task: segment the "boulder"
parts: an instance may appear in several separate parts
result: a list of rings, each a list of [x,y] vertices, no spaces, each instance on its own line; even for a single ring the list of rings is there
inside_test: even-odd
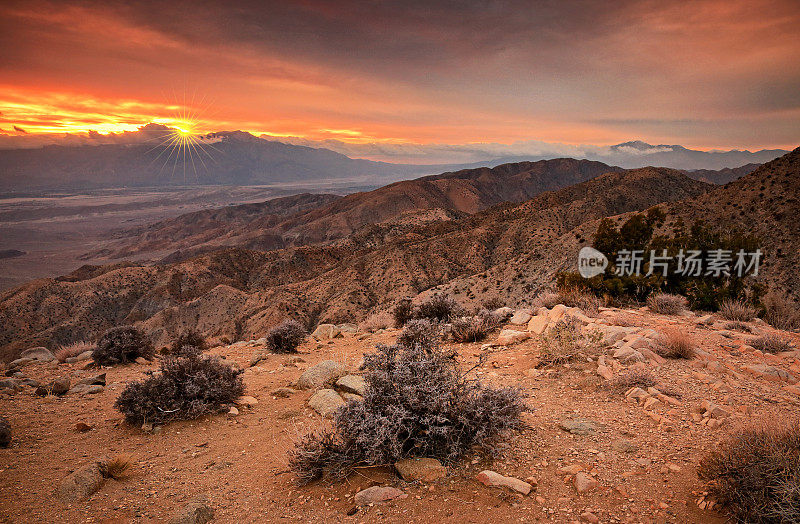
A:
[[[526,325],[532,317],[532,311],[528,309],[522,309],[516,311],[512,316],[509,321],[511,324],[518,325]]]
[[[20,358],[30,358],[37,361],[42,362],[49,362],[55,360],[55,356],[51,351],[44,347],[37,347],[33,348],[27,349],[20,353]]]
[[[347,373],[346,372],[343,365],[331,360],[325,360],[309,368],[301,375],[296,384],[299,389],[309,389],[321,387],[326,384],[331,383]]]
[[[354,497],[355,503],[360,506],[364,506],[372,504],[379,504],[393,500],[406,498],[408,496],[404,492],[396,488],[385,486],[372,486],[356,493]]]
[[[531,337],[527,332],[505,329],[500,332],[495,344],[502,345],[509,345],[520,342]]]
[[[88,360],[92,358],[92,353],[94,353],[90,350],[82,353],[77,356],[65,359],[65,363],[74,363],[83,361]]]
[[[567,308],[564,304],[557,304],[551,309],[548,315],[548,320],[553,323],[558,321],[562,319],[562,318],[566,312]]]
[[[320,389],[308,401],[309,406],[325,418],[333,417],[337,409],[345,404],[345,402],[341,396],[332,389]]]
[[[8,364],[9,369],[17,369],[36,361],[32,358],[17,358]]]
[[[508,307],[502,307],[495,310],[494,309],[494,313],[504,319],[508,318],[509,316],[513,315],[514,311],[512,308]]]
[[[532,485],[522,480],[511,477],[507,477],[490,470],[483,470],[476,476],[476,480],[487,486],[496,487],[504,487],[520,493],[527,496],[532,490]]]
[[[311,335],[318,340],[330,340],[341,336],[341,330],[336,326],[332,324],[320,324]]]
[[[530,319],[527,326],[527,330],[537,335],[541,335],[545,330],[548,324],[548,315],[540,313]]]
[[[67,503],[75,502],[87,497],[98,491],[101,487],[104,481],[100,468],[99,463],[95,462],[83,467],[73,472],[62,480],[57,489],[57,493],[60,500]]]
[[[61,396],[70,391],[70,378],[68,377],[62,377],[55,380],[44,386],[39,386],[34,393],[39,396],[45,396],[49,394]]]
[[[403,480],[410,482],[414,481],[431,482],[447,476],[447,471],[440,461],[432,458],[411,458],[402,460],[395,462],[395,467]]]
[[[336,380],[336,387],[342,391],[358,395],[363,397],[365,393],[366,385],[365,379],[361,376],[355,375],[346,375]]]
[[[76,385],[95,385],[106,386],[106,373],[102,373],[96,375],[79,380]]]

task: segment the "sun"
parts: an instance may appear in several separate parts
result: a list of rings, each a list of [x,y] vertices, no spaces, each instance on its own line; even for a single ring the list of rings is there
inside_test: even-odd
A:
[[[177,113],[176,117],[171,119],[165,119],[159,122],[167,127],[165,134],[155,138],[159,143],[149,151],[161,148],[161,152],[154,158],[152,162],[163,160],[160,170],[164,170],[171,162],[172,166],[171,177],[177,172],[183,171],[183,183],[187,183],[187,174],[193,173],[196,181],[198,177],[198,169],[207,170],[206,160],[214,160],[208,149],[216,149],[201,131],[200,122],[197,118],[197,113],[184,104],[183,106],[174,107]]]

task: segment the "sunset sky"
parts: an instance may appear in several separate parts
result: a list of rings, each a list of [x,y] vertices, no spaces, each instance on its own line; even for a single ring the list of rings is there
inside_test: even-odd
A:
[[[19,137],[42,133],[130,132],[149,122],[176,125],[176,115],[185,112],[198,115],[197,131],[242,129],[257,134],[362,142],[458,144],[536,140],[566,143],[609,144],[633,139],[698,148],[795,148],[800,140],[800,1],[533,1],[359,2],[341,1],[71,2],[5,1],[0,6],[0,134]]]

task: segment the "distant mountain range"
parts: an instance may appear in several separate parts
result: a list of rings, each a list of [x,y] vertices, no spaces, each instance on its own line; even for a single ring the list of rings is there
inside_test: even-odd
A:
[[[177,160],[162,146],[139,142],[90,145],[48,145],[43,147],[19,149],[0,149],[0,192],[101,189],[106,188],[199,185],[256,185],[362,179],[364,183],[380,186],[393,181],[441,172],[567,157],[597,161],[626,168],[656,166],[687,170],[719,170],[766,162],[786,153],[781,150],[708,152],[691,150],[677,145],[652,145],[637,141],[606,147],[571,148],[571,154],[558,154],[558,148],[506,157],[491,156],[496,149],[474,146],[469,155],[487,158],[474,162],[443,164],[401,164],[354,158],[330,149],[285,143],[257,137],[241,131],[211,133],[206,136],[208,155],[196,152],[194,162]],[[702,174],[689,176],[720,182],[730,181],[737,173],[732,172],[722,175]],[[327,141],[343,150],[358,153],[358,145]],[[393,145],[381,145],[381,152],[391,156]],[[422,151],[437,146],[417,146]]]

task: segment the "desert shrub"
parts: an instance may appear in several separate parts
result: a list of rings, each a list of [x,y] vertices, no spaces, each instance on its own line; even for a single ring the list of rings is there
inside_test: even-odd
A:
[[[661,314],[668,315],[676,315],[685,310],[687,303],[686,298],[680,295],[664,293],[651,293],[647,299],[647,304],[651,311]]]
[[[791,523],[800,522],[800,420],[771,417],[737,429],[700,462],[698,474],[701,479],[707,481],[709,494],[738,522],[759,523]]]
[[[735,300],[729,299],[723,301],[720,306],[719,315],[726,320],[747,322],[756,317],[758,311],[743,300]]]
[[[562,299],[561,294],[553,291],[544,291],[536,296],[533,300],[532,305],[535,310],[540,307],[544,307],[550,309],[556,305],[562,303],[561,301]]]
[[[571,287],[558,292],[560,303],[568,307],[574,307],[579,308],[584,311],[587,315],[597,315],[600,305],[600,298],[576,287]]]
[[[485,386],[462,370],[455,359],[455,355],[441,350],[436,346],[424,347],[420,345],[410,346],[378,346],[375,353],[365,356],[366,393],[362,402],[351,401],[338,410],[333,428],[304,437],[290,453],[289,464],[301,484],[320,478],[334,480],[345,478],[357,466],[390,464],[400,459],[415,456],[437,458],[449,464],[477,448],[491,453],[509,431],[523,428],[521,414],[527,410],[520,390],[512,388],[497,389]]]
[[[397,339],[396,343],[406,347],[412,347],[416,345],[427,347],[438,344],[442,336],[441,327],[437,324],[425,319],[418,319],[409,321]]]
[[[618,389],[627,390],[633,387],[639,387],[643,389],[655,386],[658,381],[651,371],[647,369],[637,368],[634,367],[626,369],[616,376],[612,382],[613,386]]]
[[[463,318],[457,319],[452,322],[451,330],[450,334],[455,342],[463,343],[472,342],[477,342],[485,339],[492,328],[479,317],[472,317],[470,318]]]
[[[243,394],[244,388],[241,376],[242,371],[221,362],[217,357],[204,355],[197,349],[190,346],[184,346],[174,355],[168,356],[161,360],[159,373],[151,373],[144,379],[130,384],[121,392],[114,405],[125,417],[132,424],[151,423],[164,423],[169,421],[194,419],[207,414],[223,411],[237,398]]]
[[[790,342],[779,335],[772,333],[768,333],[750,340],[750,346],[760,351],[767,353],[777,353],[791,351],[793,348]]]
[[[124,477],[133,464],[133,460],[127,455],[119,455],[109,460],[99,462],[99,468],[103,477],[118,480]]]
[[[475,317],[481,321],[484,325],[487,330],[490,331],[499,327],[506,321],[505,317],[487,309],[483,308],[476,313]]]
[[[392,313],[395,327],[400,328],[404,326],[407,322],[413,318],[413,307],[411,299],[403,299],[393,308]]]
[[[150,358],[154,355],[154,348],[148,336],[140,329],[133,326],[120,326],[107,330],[100,338],[92,354],[93,360],[100,365],[108,365],[123,364],[134,361],[139,357]]]
[[[483,308],[492,311],[504,307],[505,305],[504,301],[498,297],[494,297],[489,299],[488,299],[483,302]]]
[[[764,320],[775,328],[786,330],[795,330],[800,329],[800,309],[796,304],[792,303],[782,296],[775,293],[768,293],[764,298]]]
[[[740,321],[734,321],[726,323],[724,326],[726,330],[735,330],[749,333],[753,331],[748,324],[744,322]]]
[[[59,346],[55,351],[54,355],[59,362],[64,363],[69,358],[75,357],[87,351],[93,351],[95,347],[94,345],[86,341],[78,341],[67,345]]]
[[[193,329],[189,329],[180,333],[178,337],[174,340],[169,349],[169,353],[176,353],[181,348],[185,346],[192,346],[204,352],[208,348],[208,344],[205,338],[197,331]]]
[[[541,367],[559,365],[566,363],[581,355],[595,354],[600,348],[600,344],[602,337],[599,333],[586,335],[582,333],[581,326],[579,322],[572,318],[563,318],[546,331],[541,338],[539,361],[536,367]]]
[[[693,339],[684,332],[675,330],[662,335],[659,340],[657,350],[658,354],[665,358],[678,359],[692,359],[695,353],[695,345]]]
[[[392,314],[386,311],[382,311],[371,315],[359,324],[359,330],[363,332],[373,332],[391,327],[394,325],[394,319]]]
[[[307,333],[305,329],[299,322],[289,319],[270,329],[266,335],[266,346],[268,350],[274,353],[296,353],[298,345],[304,341]]]
[[[414,309],[414,317],[420,319],[427,319],[442,322],[448,322],[461,314],[462,309],[456,300],[447,295],[441,294],[437,294],[418,304]]]

